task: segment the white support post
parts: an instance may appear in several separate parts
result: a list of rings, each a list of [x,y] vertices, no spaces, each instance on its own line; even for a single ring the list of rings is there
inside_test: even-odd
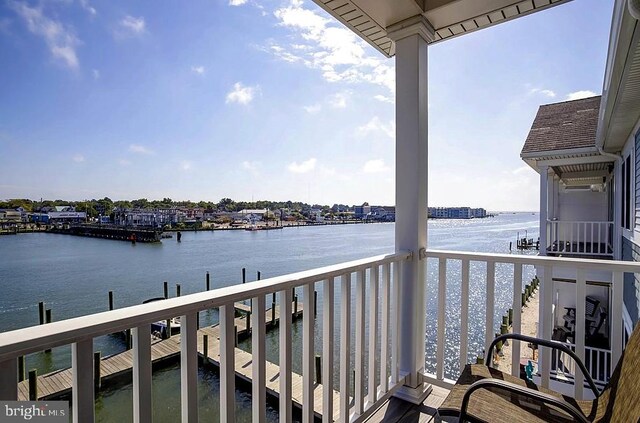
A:
[[[540,281],[539,306],[540,338],[550,340],[552,335],[553,325],[553,292],[554,288],[553,277],[553,266],[544,266],[538,269],[538,274]],[[541,385],[545,388],[549,388],[551,365],[551,351],[549,348],[539,347],[539,361],[540,365],[539,369],[541,376]]]
[[[615,164],[614,173],[614,208],[613,206],[614,213],[613,220],[614,224],[613,229],[613,240],[612,244],[614,260],[622,260],[622,253],[621,236],[622,232],[621,228],[622,222],[622,181],[621,160],[617,160]]]
[[[400,372],[408,374],[404,386],[395,393],[397,397],[416,404],[421,403],[431,390],[431,386],[422,382],[425,360],[425,315],[426,263],[420,257],[421,250],[427,248],[428,124],[428,42],[432,41],[435,33],[432,26],[424,16],[418,15],[388,27],[387,34],[396,44],[396,212],[395,251],[412,251],[412,258],[403,264],[403,272],[400,280],[399,361]]]
[[[279,293],[280,308],[279,327],[279,354],[280,378],[279,385],[280,389],[279,406],[279,420],[283,423],[287,423],[292,421],[292,356],[291,335],[292,317],[292,290],[287,288]],[[313,311],[308,309],[305,314]]]
[[[486,304],[485,327],[485,354],[489,353],[489,348],[494,338],[494,323],[495,301],[495,262],[491,261],[486,261]],[[488,357],[489,360],[493,360],[493,357]],[[491,362],[487,362],[486,365],[491,365]]]
[[[440,380],[444,379],[444,359],[445,351],[446,305],[446,286],[447,282],[446,278],[447,272],[447,262],[446,258],[440,258],[438,268],[438,283],[437,322],[436,370],[436,378]]]
[[[0,362],[0,400],[7,401],[18,401],[18,358],[14,358]]]
[[[197,313],[193,312],[181,317],[181,344],[180,349],[181,391],[181,405],[182,423],[198,423],[198,398],[197,393],[198,371],[197,336]]]
[[[389,382],[387,367],[389,358],[389,345],[390,297],[390,264],[388,263],[383,265],[381,299],[382,316],[381,323],[381,343],[380,366],[380,390],[381,394],[385,394],[388,390]]]
[[[608,374],[612,374],[622,354],[623,344],[623,294],[624,272],[613,272],[612,279],[612,291],[611,295],[612,306],[610,311],[611,327],[611,367]]]
[[[586,330],[585,326],[586,298],[586,281],[583,268],[577,268],[576,283],[575,287],[576,297],[575,323],[574,328],[575,333],[574,338],[576,356],[585,364],[585,338]],[[584,382],[584,376],[580,370],[576,367],[574,374],[575,379],[574,388],[574,397],[578,400],[583,400]]]
[[[220,340],[220,423],[230,423],[235,422],[235,329],[234,317],[235,311],[234,304],[232,303],[220,307],[219,312],[220,320],[219,324],[220,332],[219,331]]]
[[[151,349],[151,325],[143,325],[132,330],[133,342],[133,415],[134,423],[152,423],[152,372]]]
[[[72,405],[73,423],[93,423],[95,418],[94,405],[94,386],[93,339],[89,339],[72,344],[72,364],[73,374]]]
[[[251,329],[252,345],[252,421],[258,423],[264,423],[266,420],[266,345],[265,341],[266,337],[266,308],[264,294],[252,299]]]
[[[303,388],[302,417],[303,423],[314,423],[314,367],[315,363],[314,344],[314,321],[315,319],[313,311],[315,309],[314,300],[314,283],[308,283],[303,286],[303,301],[306,311],[303,315],[303,361],[302,365],[303,375]]]
[[[539,255],[544,256],[546,255],[547,243],[547,232],[548,208],[549,181],[548,174],[549,170],[547,166],[540,166],[540,221],[539,225],[540,231],[540,244]]]
[[[322,344],[323,348],[322,367],[323,399],[323,408],[322,419],[323,423],[332,423],[334,419],[333,400],[333,379],[334,357],[334,277],[323,281],[323,340]]]
[[[516,333],[518,334],[522,333],[521,328],[522,303],[521,299],[523,268],[522,264],[514,264],[514,283],[512,309],[513,314],[512,329],[512,333]],[[513,341],[511,344],[512,348],[512,375],[518,377],[520,373],[520,364],[521,342],[517,341]]]
[[[461,291],[461,315],[460,338],[460,372],[462,372],[468,362],[468,325],[469,303],[470,261],[465,259],[461,264],[462,268]]]

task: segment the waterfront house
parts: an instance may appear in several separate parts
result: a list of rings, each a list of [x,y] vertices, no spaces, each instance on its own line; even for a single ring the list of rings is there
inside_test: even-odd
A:
[[[478,352],[469,350],[469,325],[484,326],[484,344],[488,348],[497,325],[494,314],[496,270],[507,268],[513,285],[513,332],[521,331],[521,297],[524,268],[535,267],[540,279],[540,336],[551,340],[560,310],[555,290],[561,278],[570,283],[568,290],[575,300],[573,335],[575,353],[586,359],[590,288],[594,280],[606,289],[607,338],[606,358],[599,362],[604,381],[621,356],[630,330],[637,322],[640,264],[635,262],[638,253],[635,214],[640,207],[640,180],[635,179],[640,111],[640,29],[637,18],[629,12],[626,0],[615,0],[603,93],[600,104],[586,113],[597,117],[594,146],[570,146],[571,152],[553,149],[523,150],[523,158],[540,172],[541,256],[508,255],[429,250],[427,241],[428,65],[429,45],[533,13],[545,13],[565,0],[377,0],[313,0],[385,56],[396,58],[396,202],[395,249],[389,254],[69,320],[0,334],[0,400],[18,399],[18,357],[48,348],[71,344],[73,373],[73,421],[94,422],[93,338],[133,327],[133,412],[136,423],[152,421],[150,323],[181,315],[181,405],[183,422],[198,422],[198,343],[197,312],[217,306],[220,311],[220,398],[221,422],[235,421],[234,302],[252,299],[252,396],[254,421],[265,421],[267,383],[279,392],[279,415],[282,422],[292,422],[291,288],[299,287],[307,311],[314,307],[314,288],[323,290],[322,333],[315,333],[313,313],[304,313],[302,328],[302,375],[295,384],[303,422],[313,422],[317,407],[324,421],[364,421],[374,413],[379,421],[410,409],[414,418],[429,421],[453,382],[445,373],[445,357],[456,355],[453,373],[459,373]],[[264,329],[265,295],[277,294],[283,318],[279,330],[279,370],[276,384],[265,379],[266,353]],[[484,298],[486,306],[484,321],[469,320],[470,265],[486,268]],[[435,349],[434,372],[426,372],[425,296],[437,299],[436,340],[426,347]],[[558,382],[557,357],[542,347],[533,373],[543,388]],[[579,215],[567,212],[573,200],[588,201],[609,201],[611,212],[586,224]],[[460,333],[455,338],[445,329],[447,290],[459,285]],[[564,376],[577,399],[586,396],[583,375],[563,368]],[[322,342],[322,385],[314,383],[315,342]],[[520,344],[513,342],[512,375],[520,376]],[[339,396],[336,401],[330,389],[320,390],[322,386],[333,386],[335,367],[339,367]],[[427,293],[427,263],[436,263],[438,270],[434,273]],[[583,117],[576,109],[575,120],[559,123],[579,128]],[[454,280],[447,273],[447,266],[460,266],[460,276]],[[333,325],[339,307],[340,316],[355,314],[355,320],[341,317],[337,331]],[[565,211],[567,222],[552,219]],[[340,339],[339,354],[334,354],[335,340]],[[355,326],[355,349],[351,348],[352,330]],[[395,397],[393,408],[385,408],[391,397]],[[371,318],[369,330],[365,330],[365,317]],[[340,293],[339,303],[334,301],[336,290]]]
[[[371,211],[371,206],[366,203],[365,204],[358,206],[354,206],[354,218],[357,219],[363,219],[367,218],[367,217]]]

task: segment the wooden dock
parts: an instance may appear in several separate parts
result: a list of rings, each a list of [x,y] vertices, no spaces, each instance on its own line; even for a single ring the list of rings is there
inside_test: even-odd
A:
[[[38,399],[52,400],[60,396],[71,392],[72,384],[72,369],[65,369],[38,376]],[[100,365],[101,378],[103,382],[131,372],[133,364],[133,350],[128,350],[102,359]],[[198,353],[201,359],[205,359],[204,352],[203,335],[208,335],[209,343],[208,347],[207,362],[219,368],[220,353],[219,326],[215,325],[198,330]],[[164,340],[153,340],[151,347],[151,359],[154,364],[180,356],[180,334]],[[235,369],[236,377],[251,384],[252,372],[252,355],[236,347],[235,352]],[[279,365],[266,361],[266,383],[267,395],[279,398]],[[300,407],[303,399],[303,379],[301,375],[292,372],[292,397],[294,404]],[[319,418],[322,414],[323,385],[316,384],[314,390],[314,411]],[[275,316],[271,308],[266,310],[266,318],[267,330],[273,328],[279,320],[279,306],[275,306]],[[238,335],[251,336],[247,330],[247,324],[246,315],[234,319]],[[29,396],[28,381],[19,382],[19,400],[28,400]],[[294,302],[292,306],[293,319],[299,318],[303,312],[303,303]],[[339,393],[334,391],[333,409],[334,420],[339,419]],[[297,303],[297,314],[294,308]]]

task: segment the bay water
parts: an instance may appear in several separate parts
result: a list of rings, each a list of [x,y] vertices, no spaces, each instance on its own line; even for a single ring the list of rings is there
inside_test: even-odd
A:
[[[55,321],[108,310],[108,291],[114,291],[115,308],[140,304],[146,299],[163,296],[163,281],[169,282],[171,296],[175,296],[175,286],[180,283],[182,295],[204,291],[206,271],[210,272],[212,289],[241,283],[241,269],[246,267],[248,280],[255,280],[258,271],[266,278],[391,252],[394,248],[394,223],[304,227],[295,227],[274,231],[218,231],[184,232],[181,241],[166,238],[160,244],[133,244],[117,241],[52,234],[24,234],[0,237],[0,333],[38,324],[38,301],[45,301]],[[428,245],[432,249],[501,253],[508,253],[510,241],[514,248],[517,235],[538,239],[539,214],[530,213],[503,213],[491,218],[466,220],[429,220]],[[155,421],[178,421],[180,414],[179,365],[171,365],[153,373]],[[104,389],[96,399],[97,421],[128,421],[132,419],[131,386],[126,384]],[[456,375],[459,352],[460,284],[447,285],[447,334],[445,374],[452,378]],[[426,371],[435,371],[437,268],[431,259],[428,265]],[[200,368],[199,402],[201,418],[218,418],[218,381],[216,372]],[[486,267],[474,262],[471,267],[470,292],[470,322],[484,322],[484,302]],[[54,349],[52,353],[38,353],[27,356],[27,369],[36,368],[40,374],[71,366],[69,346]],[[510,307],[513,294],[508,270],[496,266],[495,321]],[[121,336],[104,336],[94,340],[94,349],[104,356],[122,351],[125,347]],[[469,359],[483,351],[484,323],[469,326]],[[293,369],[301,372],[301,321],[293,326]],[[239,421],[250,421],[250,394],[240,389],[236,394]],[[268,360],[278,363],[278,329],[267,335]],[[216,310],[201,313],[201,324],[214,324],[218,319]],[[316,324],[316,350],[321,353],[321,312],[321,306]],[[459,262],[447,267],[448,276],[454,280],[460,272]],[[277,420],[277,411],[269,406],[268,420]],[[250,341],[244,341],[240,347],[250,352]],[[339,305],[335,319],[337,327],[340,319]],[[531,269],[525,269],[527,279],[532,277]],[[318,286],[319,303],[322,301],[322,289]],[[339,342],[335,342],[336,356]]]

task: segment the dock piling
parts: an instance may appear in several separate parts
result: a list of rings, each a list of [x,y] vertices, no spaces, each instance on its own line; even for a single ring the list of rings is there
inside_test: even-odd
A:
[[[257,280],[260,281],[261,279],[261,272],[259,271],[257,271]]]
[[[168,288],[168,283],[166,280],[164,283],[163,281],[164,297],[166,299],[170,298],[169,297]]]
[[[28,375],[29,399],[31,401],[37,401],[38,397],[37,378],[37,370],[35,369],[31,369],[33,370],[30,370]]]
[[[251,328],[250,324],[252,311],[248,311],[246,314],[246,331],[249,335]]]
[[[113,291],[109,291],[108,296],[108,301],[109,311],[113,310],[114,308],[114,300]]]
[[[176,296],[179,297],[181,296],[181,286],[180,284],[176,284]]]
[[[317,290],[316,292],[314,289],[314,303],[313,307],[314,317],[317,317],[317,306],[318,300],[317,302],[318,296]]]
[[[101,361],[101,353],[101,351],[94,352],[94,388],[96,393],[100,391],[101,387],[101,371],[100,367]]]
[[[294,297],[294,316],[297,316],[298,312],[298,299],[297,295],[295,296]]]
[[[508,323],[510,327],[513,323],[513,308],[510,308],[508,311]]]
[[[40,325],[46,324],[45,323],[45,303],[42,301],[40,301],[39,304],[39,319]]]
[[[276,295],[275,291],[272,295],[271,314],[271,321],[272,325],[275,325],[276,317]]]
[[[52,313],[51,309],[46,309],[45,312],[45,323],[51,323],[52,321]],[[46,348],[45,353],[50,353],[51,351],[51,349],[47,349]]]
[[[210,274],[208,270],[206,273],[206,289],[207,291],[210,290]]]
[[[25,380],[26,376],[25,372],[26,368],[26,357],[21,355],[18,359],[18,381],[20,382]]]
[[[246,268],[243,267],[242,270],[242,283],[244,284],[246,281]]]
[[[237,326],[234,325],[234,333],[235,347],[239,346],[238,345],[238,330]]]
[[[170,318],[166,320],[166,335],[165,333],[166,339],[167,339],[171,337],[171,320]]]
[[[209,338],[207,334],[204,334],[203,337],[203,352],[204,362],[207,363],[209,362],[208,347],[208,342]]]
[[[132,340],[131,329],[127,329],[125,332],[126,349],[129,350],[132,348]]]
[[[316,383],[321,384],[322,384],[322,359],[320,355],[315,355],[315,377]]]

